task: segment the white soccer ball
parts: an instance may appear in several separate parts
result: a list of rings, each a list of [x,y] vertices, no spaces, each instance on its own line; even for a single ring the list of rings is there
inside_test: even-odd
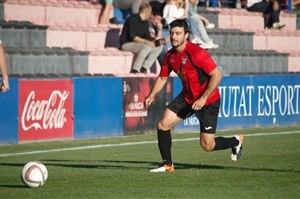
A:
[[[38,161],[31,161],[24,165],[23,169],[22,170],[21,177],[24,184],[30,187],[39,187],[43,185],[46,181],[48,177],[48,171],[45,165]]]

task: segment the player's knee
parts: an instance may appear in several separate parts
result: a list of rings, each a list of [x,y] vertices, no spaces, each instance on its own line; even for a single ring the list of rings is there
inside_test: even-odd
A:
[[[209,152],[213,151],[214,147],[214,143],[210,143],[203,141],[202,142],[201,140],[200,145],[206,152]]]
[[[161,130],[166,131],[170,129],[170,127],[166,125],[161,121],[159,121],[157,125],[157,129]]]

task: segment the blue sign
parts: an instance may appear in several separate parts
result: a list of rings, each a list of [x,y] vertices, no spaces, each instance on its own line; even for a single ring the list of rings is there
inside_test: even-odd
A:
[[[110,136],[119,136],[123,135],[123,124],[122,97],[122,79],[114,77],[102,77],[96,78],[93,77],[89,78],[73,78],[74,84],[74,108],[73,106],[74,114],[74,139],[85,138],[105,137]]]
[[[19,86],[18,84],[19,80],[17,79],[10,79],[9,82],[10,86],[10,90],[4,93],[0,92],[0,144],[9,144],[18,143],[18,96]]]
[[[221,101],[218,125],[218,130],[243,128],[262,127],[284,126],[293,125],[300,125],[300,75],[298,74],[284,75],[269,75],[247,76],[227,76],[223,78],[219,86],[219,90],[221,95]],[[199,131],[200,128],[198,119],[193,115],[192,117],[188,118],[173,128],[176,131]],[[175,96],[180,92],[182,87],[179,78],[174,78],[174,92]]]

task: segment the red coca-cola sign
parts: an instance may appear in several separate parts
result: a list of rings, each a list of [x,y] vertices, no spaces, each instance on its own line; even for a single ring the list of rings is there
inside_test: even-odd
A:
[[[18,111],[19,119],[19,141],[26,141],[41,140],[65,138],[69,138],[73,137],[73,99],[72,80],[26,80],[20,81],[19,90],[19,113]]]

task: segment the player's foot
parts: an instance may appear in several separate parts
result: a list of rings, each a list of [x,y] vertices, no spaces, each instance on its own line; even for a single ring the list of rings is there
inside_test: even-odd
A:
[[[176,169],[174,169],[174,165],[172,165],[174,164],[170,165],[165,164],[163,165],[158,168],[150,170],[150,172],[172,172]]]
[[[241,157],[242,153],[242,144],[244,141],[244,136],[241,134],[239,134],[235,136],[236,138],[239,142],[239,143],[236,147],[232,148],[231,159],[232,161],[236,161]]]

